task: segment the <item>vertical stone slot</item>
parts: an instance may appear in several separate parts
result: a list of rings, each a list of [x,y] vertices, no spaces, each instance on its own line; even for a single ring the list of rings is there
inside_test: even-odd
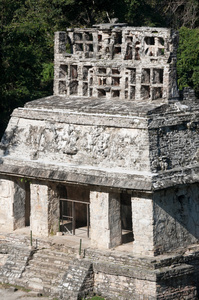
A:
[[[102,78],[99,77],[98,79],[99,85],[106,85],[106,78],[100,77]]]
[[[89,68],[90,67],[84,66],[82,71],[83,75],[83,80],[88,80],[88,74]]]
[[[72,95],[76,95],[78,91],[78,81],[72,81],[70,84],[70,94]]]
[[[152,100],[154,100],[162,98],[163,94],[163,90],[162,87],[154,87],[152,93]]]
[[[141,82],[142,83],[149,84],[150,82],[150,69],[142,69]]]
[[[135,49],[135,60],[140,60],[140,51],[139,53],[140,49],[140,42],[136,42]]]
[[[83,96],[88,96],[88,83],[83,83]]]
[[[150,88],[151,87],[147,86],[142,85],[141,88],[141,97],[143,100],[151,98],[150,97]]]
[[[125,60],[131,60],[132,58],[132,45],[129,43],[128,42],[126,49],[126,53],[124,59]]]
[[[128,91],[125,91],[125,99],[128,99]]]
[[[120,82],[120,78],[118,77],[112,77],[112,85],[115,86],[119,86]]]
[[[162,84],[163,82],[163,69],[153,69],[153,84]]]
[[[59,94],[66,94],[67,92],[66,85],[66,81],[59,81]]]
[[[122,235],[122,243],[128,243],[133,241],[133,231],[132,216],[131,199],[131,195],[126,193],[122,193],[120,194],[121,212],[121,217]]]
[[[89,44],[88,46],[87,44],[88,50],[89,52],[93,52],[93,44]]]
[[[76,45],[76,51],[83,51],[83,43],[79,43],[77,44]]]
[[[85,33],[85,40],[88,41],[93,41],[93,38],[92,33],[87,33],[89,32]]]
[[[137,83],[136,82],[136,69],[131,69],[130,78],[131,78],[130,82],[133,84]]]
[[[74,36],[74,40],[77,41],[81,41],[82,39],[82,33],[75,33]]]
[[[68,74],[68,66],[66,65],[60,65],[59,76],[59,78],[65,78]]]
[[[71,78],[73,79],[77,79],[78,75],[77,69],[77,65],[71,65]]]
[[[25,226],[30,226],[30,185],[28,181],[26,184],[25,182]]]
[[[164,39],[161,37],[158,38],[158,43],[159,45],[164,46]]]
[[[125,80],[125,89],[128,88],[128,77],[126,77]]]
[[[135,100],[135,88],[136,87],[132,86],[130,88],[130,99]]]
[[[115,38],[115,43],[117,44],[121,44],[122,42],[122,33],[121,32],[117,32]]]
[[[116,47],[115,45],[114,50],[114,55],[122,54],[121,53],[121,47]]]

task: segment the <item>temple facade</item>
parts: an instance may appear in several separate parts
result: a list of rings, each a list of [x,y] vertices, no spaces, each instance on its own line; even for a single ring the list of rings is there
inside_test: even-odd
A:
[[[199,107],[197,101],[187,90],[183,99],[179,98],[176,76],[176,59],[178,36],[176,32],[165,28],[131,27],[120,24],[101,24],[89,29],[71,29],[55,33],[54,92],[52,96],[26,103],[24,107],[15,109],[1,142],[0,163],[0,230],[15,230],[29,225],[34,236],[44,237],[69,229],[75,235],[76,228],[85,227],[93,249],[111,249],[123,244],[127,233],[131,255],[142,257],[155,257],[184,249],[199,242],[199,122]],[[196,282],[189,288],[194,291],[190,298],[167,298],[170,299],[196,299]],[[150,298],[150,288],[146,299],[168,299],[166,298]],[[71,222],[71,229],[66,226]]]

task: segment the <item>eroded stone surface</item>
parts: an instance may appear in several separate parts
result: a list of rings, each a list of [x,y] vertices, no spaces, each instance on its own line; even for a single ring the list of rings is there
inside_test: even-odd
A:
[[[15,109],[1,142],[0,155],[0,230],[8,229],[12,230],[29,225],[34,236],[48,236],[60,230],[60,217],[62,221],[62,231],[66,227],[69,232],[75,234],[75,227],[86,227],[91,240],[92,249],[87,249],[86,255],[95,259],[84,266],[78,263],[65,277],[62,288],[63,295],[70,289],[70,299],[83,294],[87,288],[112,299],[182,299],[197,299],[198,278],[197,252],[195,258],[176,254],[171,260],[166,256],[162,260],[161,256],[199,242],[199,212],[199,140],[198,135],[199,121],[199,105],[193,93],[186,89],[182,101],[178,97],[176,81],[176,64],[177,34],[171,30],[162,28],[143,28],[127,27],[123,24],[99,24],[93,29],[69,29],[55,34],[55,64],[54,95],[27,103],[24,108]],[[136,257],[117,256],[117,247],[124,241],[129,243],[130,254]],[[104,264],[102,252],[95,249],[116,248],[115,256],[109,253]],[[41,280],[35,275],[35,285],[41,287]],[[77,273],[74,285],[70,280]],[[85,281],[81,277],[82,273]]]

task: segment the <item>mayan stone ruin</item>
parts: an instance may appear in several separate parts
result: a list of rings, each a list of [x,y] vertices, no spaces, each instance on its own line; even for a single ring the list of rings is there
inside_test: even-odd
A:
[[[179,96],[176,71],[178,33],[167,28],[130,27],[125,24],[99,24],[91,28],[77,28],[55,33],[54,68],[54,95],[29,102],[13,111],[10,121],[1,142],[0,153],[0,233],[7,233],[0,241],[0,254],[6,255],[4,263],[0,263],[0,273],[2,281],[20,284],[62,299],[80,299],[86,295],[98,294],[108,299],[119,300],[140,299],[198,299],[199,279],[199,163],[199,108],[198,101],[191,90],[187,89]],[[84,228],[86,233],[85,239],[91,243],[84,250],[84,255],[78,258],[71,256],[59,282],[52,288],[46,288],[42,280],[34,284],[30,270],[30,266],[43,250],[28,250],[27,258],[21,271],[14,277],[12,269],[8,269],[8,258],[18,249],[14,233],[23,228],[30,229],[34,240],[38,240],[42,248],[42,241],[57,235],[61,232],[60,239],[64,239],[68,233],[75,237],[78,229]],[[48,256],[56,256],[59,251],[70,253],[65,242],[64,250],[57,246],[48,251]],[[5,246],[5,241],[16,244],[15,249]],[[27,238],[20,244],[27,248]]]

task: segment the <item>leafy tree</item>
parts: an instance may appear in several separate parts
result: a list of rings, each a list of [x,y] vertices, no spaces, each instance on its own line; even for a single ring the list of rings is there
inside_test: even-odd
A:
[[[178,81],[179,89],[181,90],[185,87],[190,87],[194,89],[197,96],[199,97],[199,41],[199,29],[191,29],[184,27],[183,27],[179,30],[180,40],[179,39],[178,56],[177,65]]]

